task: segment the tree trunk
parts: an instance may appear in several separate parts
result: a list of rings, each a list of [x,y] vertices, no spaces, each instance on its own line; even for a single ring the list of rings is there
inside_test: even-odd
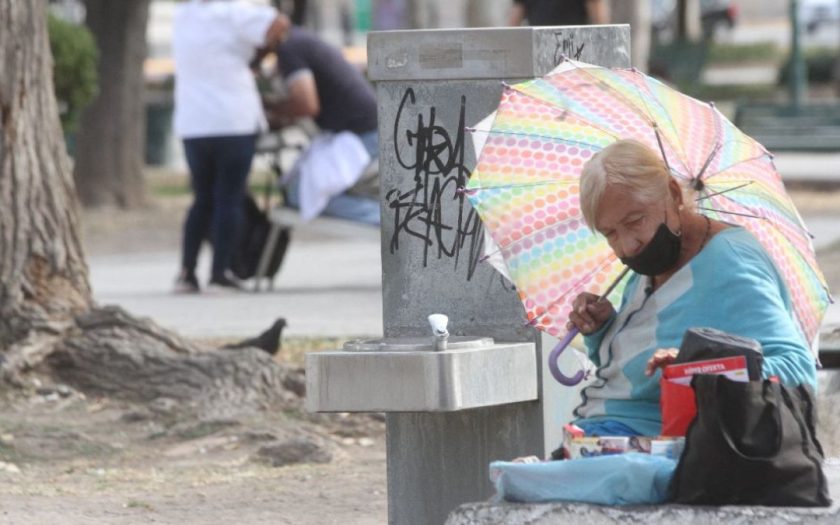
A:
[[[289,376],[296,374],[273,361],[267,353],[253,349],[230,351],[200,349],[148,321],[139,321],[117,308],[98,308],[93,303],[83,251],[78,232],[78,206],[51,81],[51,59],[46,32],[45,0],[0,0],[0,57],[4,69],[0,79],[0,386],[26,385],[26,372],[39,371],[83,390],[141,402],[167,398],[202,415],[216,415],[297,402],[290,390],[299,389],[300,379]],[[118,135],[123,129],[113,126],[113,132]]]
[[[86,392],[144,403],[172,399],[182,410],[205,417],[227,417],[239,412],[259,410],[280,404],[295,405],[298,401],[296,395],[285,389],[296,372],[273,361],[270,355],[256,348],[204,351],[172,334],[168,334],[147,320],[136,320],[117,307],[92,310],[78,318],[78,329],[69,334],[47,361],[50,371],[61,381]]]
[[[57,105],[51,88],[52,62],[46,33],[44,1],[26,2],[2,0],[0,4],[0,57],[4,70],[0,78],[0,351],[26,341],[29,348],[25,359],[37,359],[46,348],[43,343],[72,322],[75,315],[88,309],[92,300],[82,246],[77,229],[77,208],[68,159],[58,117]]]
[[[98,97],[87,107],[82,116],[76,143],[76,164],[74,174],[80,199],[84,206],[93,207],[111,205],[123,208],[141,207],[145,199],[145,184],[143,175],[145,142],[145,105],[143,67],[146,51],[146,29],[150,0],[84,0],[86,8],[86,22],[93,34],[99,49],[98,69],[100,86]]]
[[[699,0],[677,0],[677,21],[676,40],[682,42],[696,42],[700,40],[702,31],[701,28],[701,13]]]

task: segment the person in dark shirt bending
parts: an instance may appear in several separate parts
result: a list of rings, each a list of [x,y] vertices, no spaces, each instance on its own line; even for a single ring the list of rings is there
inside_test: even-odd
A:
[[[509,24],[517,27],[527,20],[527,25],[538,26],[571,25],[604,24],[608,23],[608,14],[606,2],[602,0],[514,0],[509,17]]]
[[[285,83],[286,97],[278,102],[266,104],[266,111],[269,122],[273,127],[281,127],[301,118],[312,118],[322,132],[333,134],[350,132],[357,136],[372,161],[378,157],[377,107],[373,88],[358,68],[345,59],[340,49],[324,41],[314,34],[300,27],[292,27],[288,38],[275,48],[278,71]],[[379,224],[379,204],[375,195],[362,196],[350,191],[332,197],[323,210],[324,214],[372,224]],[[299,182],[293,179],[287,188],[288,202],[297,208],[300,204],[297,188]]]

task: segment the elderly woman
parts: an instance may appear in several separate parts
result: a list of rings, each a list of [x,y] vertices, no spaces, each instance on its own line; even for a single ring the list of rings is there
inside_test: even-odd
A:
[[[689,191],[670,175],[660,155],[639,142],[624,139],[608,146],[587,162],[582,174],[579,193],[583,215],[590,228],[604,236],[614,252],[632,271],[618,311],[589,292],[577,296],[567,327],[577,327],[583,335],[591,360],[598,366],[597,379],[582,391],[582,403],[575,409],[576,423],[589,435],[658,435],[661,430],[657,368],[673,361],[685,331],[692,327],[710,327],[758,340],[763,346],[765,377],[778,376],[785,384],[816,384],[816,364],[794,318],[790,296],[776,267],[755,238],[745,229],[697,214]]]

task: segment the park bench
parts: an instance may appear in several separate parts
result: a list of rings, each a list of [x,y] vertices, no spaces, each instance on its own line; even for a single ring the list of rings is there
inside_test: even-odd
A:
[[[734,119],[734,124],[761,143],[770,151],[793,151],[836,152],[840,151],[840,103],[805,104],[798,107],[769,103],[741,103],[737,107]]]

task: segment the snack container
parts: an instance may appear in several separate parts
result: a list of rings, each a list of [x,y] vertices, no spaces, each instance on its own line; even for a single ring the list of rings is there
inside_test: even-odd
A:
[[[682,451],[685,438],[679,437],[657,436],[635,436],[631,437],[621,436],[585,436],[583,431],[574,425],[570,424],[564,427],[563,450],[565,459],[574,459],[632,452],[652,454],[678,459]]]
[[[653,455],[665,456],[671,459],[678,459],[682,453],[685,441],[684,437],[662,437],[651,441],[650,454]]]

